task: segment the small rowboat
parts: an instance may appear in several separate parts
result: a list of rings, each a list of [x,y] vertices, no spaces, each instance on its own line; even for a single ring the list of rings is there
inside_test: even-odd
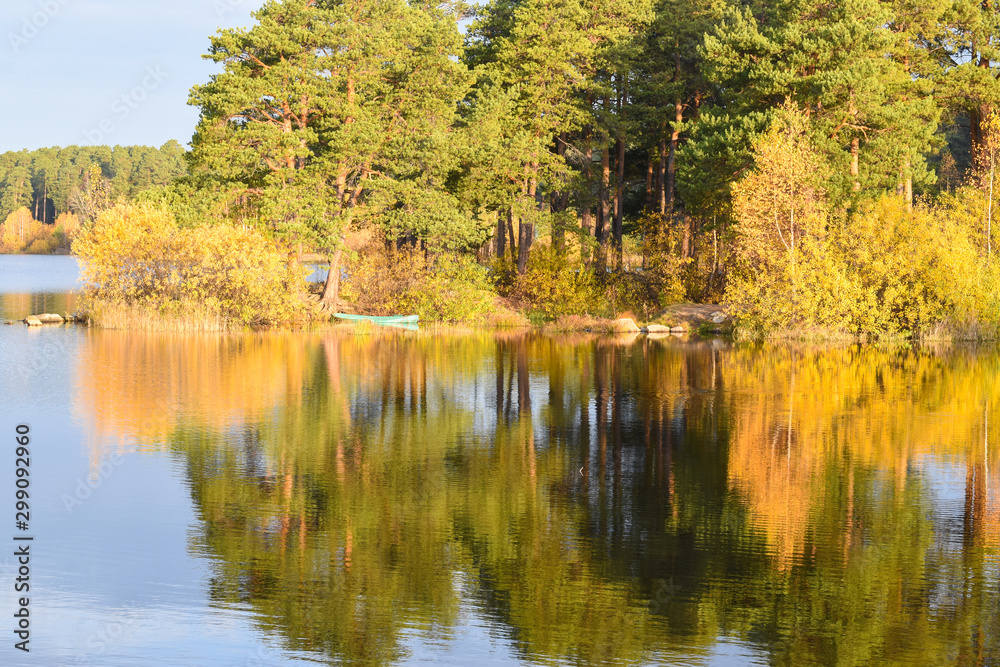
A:
[[[371,316],[340,313],[335,313],[334,317],[339,319],[351,321],[370,321],[376,324],[385,325],[395,325],[416,324],[419,319],[418,315]]]

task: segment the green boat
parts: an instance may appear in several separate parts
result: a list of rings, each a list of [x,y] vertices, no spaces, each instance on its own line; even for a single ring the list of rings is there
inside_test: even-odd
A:
[[[370,321],[377,324],[384,325],[393,325],[416,324],[419,319],[418,315],[371,316],[340,313],[334,313],[335,318],[351,321]]]

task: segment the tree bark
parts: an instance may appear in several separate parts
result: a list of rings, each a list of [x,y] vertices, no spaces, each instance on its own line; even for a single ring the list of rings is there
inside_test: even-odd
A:
[[[610,147],[605,145],[602,150],[601,160],[602,166],[602,174],[599,189],[599,201],[595,231],[595,239],[597,243],[594,258],[595,267],[599,275],[603,275],[606,265],[606,252],[607,248],[606,227],[610,212],[608,199],[610,182]]]
[[[859,175],[859,149],[860,141],[859,137],[853,137],[851,141],[851,158],[850,171],[852,179],[852,190],[857,193],[861,188],[858,177]]]
[[[683,258],[691,258],[693,255],[693,242],[692,244],[693,228],[694,225],[692,216],[685,215],[683,221],[683,233],[681,247],[681,254]]]
[[[502,259],[506,250],[506,233],[505,222],[503,214],[497,211],[497,216],[495,240],[495,255],[497,259]]]
[[[334,309],[339,302],[340,272],[340,264],[342,256],[342,248],[338,248],[329,258],[330,268],[324,286],[321,302],[330,309]]]
[[[523,217],[519,220],[519,234],[518,257],[517,265],[518,267],[518,273],[523,275],[526,272],[530,249],[533,240],[534,232],[534,224],[532,219],[525,221]],[[532,174],[528,179],[526,196],[528,201],[532,205],[536,204],[537,183],[535,175],[538,169],[538,165],[532,165]]]
[[[674,107],[674,124],[672,128],[667,159],[665,190],[665,203],[663,212],[672,211],[674,207],[676,174],[676,153],[678,145],[681,125],[683,118],[683,101],[679,95],[675,98]],[[675,70],[673,80],[675,85],[680,85],[681,65],[679,43],[674,50]]]
[[[509,243],[510,255],[512,261],[514,261],[517,255],[513,222],[514,217],[513,212],[513,208],[509,207],[507,211],[507,226]]]
[[[672,130],[669,145],[669,150],[667,158],[665,193],[665,201],[664,212],[671,211],[674,209],[676,173],[676,154],[679,141],[680,129],[680,124],[683,120],[683,107],[682,103],[679,99],[675,101],[675,124]]]
[[[653,206],[654,186],[654,155],[650,152],[648,159],[646,176],[645,201],[644,208],[647,210],[651,210]]]
[[[562,252],[565,248],[565,231],[562,226],[553,218],[552,234],[551,232],[553,247]],[[561,191],[551,193],[550,206],[551,213],[559,213],[566,209],[566,194]],[[565,158],[566,145],[566,133],[562,132],[556,139],[556,154],[563,159]]]
[[[625,145],[624,138],[620,137],[616,141],[616,164],[617,168],[616,181],[616,207],[613,224],[613,246],[615,254],[615,270],[621,270],[623,265],[622,229],[623,223],[624,189]]]
[[[666,211],[666,176],[668,156],[668,141],[665,135],[665,124],[662,130],[664,133],[661,137],[659,149],[659,161],[657,177],[657,197],[658,211],[662,216]]]
[[[581,199],[581,224],[582,230],[581,243],[583,243],[585,238],[590,236],[591,232],[592,213],[591,186],[593,148],[589,143],[589,128],[585,139],[587,146],[585,151],[584,172],[584,185],[585,191]],[[583,247],[581,244],[581,257],[584,257]]]
[[[910,161],[908,157],[904,163],[904,171],[903,175],[904,179],[903,192],[904,201],[908,210],[912,210],[913,200],[913,184]]]

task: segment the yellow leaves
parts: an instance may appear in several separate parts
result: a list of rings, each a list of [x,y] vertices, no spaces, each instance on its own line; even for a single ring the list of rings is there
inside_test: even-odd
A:
[[[917,335],[944,321],[996,325],[1000,304],[994,293],[999,276],[991,263],[984,264],[968,227],[952,218],[947,209],[933,210],[921,205],[910,210],[900,197],[888,196],[863,206],[840,224],[833,225],[826,236],[809,238],[800,246],[796,275],[791,274],[790,265],[774,261],[750,277],[736,275],[726,293],[743,324],[763,331],[809,326],[822,326],[870,336]]]
[[[736,254],[755,269],[774,261],[795,261],[797,246],[806,236],[818,233],[825,224],[823,193],[816,181],[820,163],[805,134],[806,122],[804,115],[786,103],[777,121],[755,147],[755,168],[733,187],[733,208],[737,223]]]
[[[172,212],[152,203],[119,204],[99,214],[94,224],[77,236],[72,248],[84,261],[82,270],[88,296],[97,300],[131,306],[139,305],[168,316],[179,316],[188,311],[202,312],[206,308],[223,320],[240,325],[285,322],[295,317],[302,308],[295,296],[305,291],[302,272],[288,265],[285,254],[271,241],[255,230],[222,225],[185,229],[178,228]]]
[[[922,204],[910,209],[900,197],[886,196],[834,221],[827,218],[821,192],[813,185],[818,162],[804,135],[802,115],[786,107],[775,126],[757,145],[756,168],[734,187],[734,212],[737,217],[735,263],[725,295],[741,327],[762,332],[818,327],[871,336],[917,335],[944,321],[987,323],[995,329],[1000,305],[993,288],[999,279],[981,236],[978,204],[961,191],[945,198],[936,209]]]
[[[53,227],[33,219],[28,209],[22,206],[8,215],[6,219],[0,226],[0,252],[9,253],[22,253],[43,254],[51,252],[58,243],[53,236]]]

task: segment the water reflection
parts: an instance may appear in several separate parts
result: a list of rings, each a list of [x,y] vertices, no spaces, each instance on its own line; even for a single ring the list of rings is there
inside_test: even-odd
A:
[[[76,312],[77,307],[77,294],[73,291],[77,286],[79,270],[76,258],[67,256],[0,255],[0,320],[13,320],[22,319],[32,314],[52,312],[59,314]]]
[[[725,654],[772,664],[995,664],[1000,658],[996,618],[1000,500],[991,425],[1000,423],[997,353],[966,349],[916,352],[845,348],[731,346],[720,341],[515,334],[457,336],[296,334],[207,336],[88,332],[81,347],[75,410],[87,423],[95,462],[110,448],[167,451],[181,456],[200,522],[189,548],[214,561],[209,597],[216,606],[252,610],[262,630],[282,640],[285,648],[337,662],[385,664],[407,658],[414,644],[463,646],[463,626],[483,623],[510,648],[510,657],[540,663],[706,662]],[[476,661],[472,644],[462,659]]]

